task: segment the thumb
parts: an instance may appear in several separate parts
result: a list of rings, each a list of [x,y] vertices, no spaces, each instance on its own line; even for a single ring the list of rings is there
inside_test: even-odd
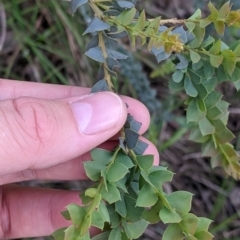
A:
[[[127,112],[125,104],[118,95],[108,92],[100,92],[102,93],[91,94],[76,98],[56,100],[46,100],[24,97],[13,100],[0,101],[0,174],[6,174],[29,169],[39,169],[48,167],[70,160],[83,154],[109,139],[117,133],[124,124],[127,116]]]

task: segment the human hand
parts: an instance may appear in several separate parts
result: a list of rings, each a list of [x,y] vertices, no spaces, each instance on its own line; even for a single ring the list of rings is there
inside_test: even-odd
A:
[[[105,92],[89,95],[90,90],[86,88],[52,85],[5,80],[0,80],[0,182],[0,239],[31,237],[49,235],[57,229],[70,224],[60,214],[69,203],[76,203],[80,205],[79,192],[36,188],[13,185],[11,183],[37,179],[46,180],[82,180],[87,178],[84,171],[82,162],[90,159],[89,151],[98,146],[111,150],[117,143],[117,134],[124,124],[127,116],[127,111],[142,123],[140,134],[144,133],[148,128],[150,120],[148,111],[144,105],[137,101],[128,97],[120,97],[114,93]],[[155,147],[147,140],[141,137],[149,146],[144,154],[154,154],[156,165],[159,161],[159,156]],[[125,103],[129,106],[127,110]]]

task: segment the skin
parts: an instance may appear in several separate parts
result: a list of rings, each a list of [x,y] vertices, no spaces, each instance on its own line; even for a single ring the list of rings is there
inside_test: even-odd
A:
[[[69,103],[89,94],[90,89],[86,88],[43,84],[0,79],[0,193],[0,239],[6,239],[43,236],[49,235],[57,229],[71,224],[59,214],[70,203],[81,204],[79,197],[79,192],[52,189],[27,187],[19,186],[14,183],[30,180],[83,180],[87,178],[84,171],[82,162],[90,159],[89,151],[97,146],[110,150],[117,145],[118,133],[124,124],[128,111],[138,121],[143,122],[139,133],[143,134],[149,127],[150,119],[149,112],[143,104],[136,100],[125,96],[121,96],[121,115],[115,125],[98,134],[84,135],[79,129],[70,107]],[[144,154],[154,154],[154,165],[159,163],[158,151],[153,144],[143,137],[141,139],[150,144]],[[104,99],[106,93],[101,93]],[[129,106],[127,110],[125,103]]]

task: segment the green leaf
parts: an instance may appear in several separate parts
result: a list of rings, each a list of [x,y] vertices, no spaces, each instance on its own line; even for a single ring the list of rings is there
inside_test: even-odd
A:
[[[130,24],[133,20],[136,13],[136,8],[131,8],[131,10],[127,10],[123,11],[120,15],[117,16],[116,21],[119,21],[122,25],[126,26]]]
[[[104,240],[108,239],[110,232],[111,231],[109,231],[101,233],[96,236],[93,237],[92,240]]]
[[[226,72],[231,76],[235,68],[236,64],[236,57],[235,53],[232,50],[226,49],[222,52],[222,54],[224,57],[223,64],[225,71]]]
[[[111,162],[111,158],[112,158],[114,153],[103,149],[98,148],[94,148],[96,149],[93,149],[90,153],[93,161],[96,161],[101,163],[105,165],[107,165]]]
[[[188,213],[182,216],[183,220],[181,224],[183,224],[184,228],[188,234],[194,235],[197,229],[197,227],[199,220],[196,216],[191,213]]]
[[[234,54],[238,57],[240,56],[240,44],[238,44],[234,50]]]
[[[150,207],[154,205],[157,202],[158,198],[158,197],[153,188],[147,183],[141,189],[137,199],[136,206],[143,207]]]
[[[182,191],[177,191],[167,196],[167,199],[169,203],[178,213],[183,214],[187,213],[189,212],[191,208],[192,194],[188,192]]]
[[[213,66],[209,64],[205,64],[204,67],[204,72],[205,76],[207,79],[211,79],[213,77],[215,70]]]
[[[108,90],[108,86],[106,81],[107,80],[103,79],[99,81],[92,87],[91,92],[92,93],[100,92],[102,91],[106,91]]]
[[[236,67],[234,71],[231,76],[231,79],[230,77],[231,82],[236,82],[240,80],[240,67]]]
[[[212,240],[213,239],[213,235],[206,231],[203,231],[196,233],[195,236],[198,240]]]
[[[221,52],[222,42],[220,39],[218,41],[214,43],[212,47],[210,48],[209,53],[215,55],[217,55]]]
[[[234,82],[235,87],[237,90],[238,92],[240,89],[240,80],[236,82]]]
[[[144,219],[152,224],[154,224],[159,223],[160,219],[159,214],[160,210],[163,206],[162,202],[160,201],[162,200],[158,200],[156,204],[149,209],[144,210],[142,217]]]
[[[222,131],[216,133],[215,135],[217,140],[220,144],[224,144],[229,142],[233,140],[235,137],[233,133],[226,127],[223,129],[222,130]]]
[[[200,26],[201,28],[205,28],[210,24],[213,22],[209,19],[207,18],[200,20]]]
[[[218,68],[221,63],[222,63],[224,58],[222,57],[224,56],[216,55],[210,55],[210,62],[213,67]]]
[[[119,226],[121,220],[120,216],[115,210],[115,205],[111,204],[113,205],[109,205],[108,203],[107,207],[109,212],[110,218],[110,222],[111,228],[117,228],[115,227]]]
[[[150,173],[149,174],[148,176],[151,182],[158,190],[162,190],[162,184],[166,182],[171,182],[174,174],[171,172],[167,170],[156,170],[158,171],[154,171]]]
[[[207,109],[210,109],[216,106],[220,101],[222,97],[222,94],[218,93],[220,92],[212,91],[204,100],[205,104]]]
[[[206,79],[202,81],[202,84],[209,94],[210,93],[215,89],[215,88],[218,82],[216,77],[211,78],[213,79],[208,79],[208,80]]]
[[[105,221],[103,222],[108,222],[108,223],[110,222],[110,218],[108,210],[104,202],[102,200],[99,205],[98,210],[101,215],[103,220]]]
[[[78,240],[82,240],[82,237],[81,237],[77,228],[74,228],[76,227],[72,225],[66,229],[65,232],[65,237],[64,239]]]
[[[190,133],[189,136],[189,140],[199,143],[203,143],[207,141],[209,138],[209,136],[207,136],[203,137],[198,127],[194,127]]]
[[[122,240],[121,235],[121,230],[118,226],[117,228],[112,229],[109,236],[108,240]],[[105,238],[104,240],[106,240]]]
[[[214,144],[213,140],[211,139],[210,139],[202,145],[202,156],[205,157],[211,157],[217,155],[218,153]]]
[[[127,222],[123,220],[123,226],[126,233],[128,237],[128,238],[133,239],[137,239],[143,234],[146,229],[148,225],[148,222],[143,219],[142,220],[135,222]]]
[[[218,34],[223,35],[224,35],[225,27],[225,23],[221,20],[216,20],[218,21],[214,21],[214,26]]]
[[[71,9],[72,13],[75,13],[78,7],[88,2],[88,0],[71,0]]]
[[[74,204],[69,204],[67,207],[67,209],[71,218],[72,221],[74,225],[79,226],[82,224],[86,215],[86,210],[82,207],[78,206],[80,205]]]
[[[92,217],[91,226],[93,226],[99,229],[103,230],[104,226],[104,221],[101,215],[98,211],[94,211],[92,214]]]
[[[202,136],[207,136],[205,135],[213,134],[215,132],[215,128],[209,120],[206,117],[202,119],[199,122],[199,128],[201,132]]]
[[[133,167],[134,166],[135,166],[130,158],[122,151],[120,151],[117,155],[115,162],[121,163],[122,164],[128,168],[129,169]]]
[[[164,207],[160,210],[159,215],[161,220],[164,224],[171,223],[178,223],[182,221],[182,217],[177,212],[173,210],[172,211],[165,207]]]
[[[131,2],[122,0],[118,0],[120,1],[117,1],[117,4],[122,8],[130,9],[136,6]]]
[[[200,27],[199,24],[196,24],[196,26],[193,31],[193,33],[195,37],[195,39],[189,44],[191,48],[198,48],[202,43],[204,39],[205,35],[205,28]]]
[[[223,66],[224,65],[220,65],[218,69],[216,71],[216,75],[219,82],[223,82],[228,80],[229,79],[229,75],[228,75],[226,71],[225,73],[225,70]]]
[[[179,224],[175,223],[176,224],[170,224],[164,232],[162,239],[163,240],[182,240],[186,237],[185,236],[182,232],[182,230]]]
[[[105,199],[108,203],[112,204],[112,203],[116,202],[121,199],[121,197],[119,191],[116,187],[109,183],[108,185],[107,183],[107,187],[108,191],[107,192],[105,188],[102,188],[101,190],[101,194],[103,199]]]
[[[88,27],[83,34],[84,35],[88,33],[99,32],[99,31],[108,30],[111,26],[107,23],[103,21],[96,17],[95,16],[91,22]]]
[[[101,175],[101,171],[106,169],[106,166],[101,163],[93,161],[87,161],[82,164],[84,164],[85,172],[86,170],[86,175],[93,181],[98,181],[100,179]]]
[[[194,29],[196,25],[194,24],[196,23],[190,22],[186,22],[184,23],[187,28],[188,28],[189,32],[192,32]]]
[[[178,91],[184,88],[184,81],[182,81],[178,83],[175,82],[171,79],[170,78],[169,85],[169,89],[173,91]]]
[[[64,233],[67,228],[63,227],[65,228],[61,228],[55,231],[52,235],[52,237],[56,240],[64,240],[65,233]]]
[[[186,75],[185,78],[184,83],[184,87],[187,94],[192,97],[196,97],[198,94],[198,92],[196,88],[193,84],[190,78],[188,78],[190,77]]]
[[[121,179],[129,172],[127,167],[124,165],[118,162],[114,162],[110,167],[107,172],[106,175],[108,181],[111,182],[115,182]]]
[[[223,18],[227,16],[231,10],[231,5],[229,0],[228,2],[227,2],[220,8],[219,12],[218,16],[219,14],[219,18]]]
[[[139,155],[141,156],[136,156],[137,161],[140,167],[141,168],[147,171],[149,169],[153,166],[154,158],[154,156],[152,155]]]
[[[196,51],[190,50],[190,57],[193,63],[196,63],[200,61],[201,57]]]
[[[199,219],[197,227],[196,233],[199,232],[203,231],[207,231],[209,227],[212,222],[212,220],[206,218],[200,217],[199,218]]]
[[[186,119],[187,117],[187,122],[194,122],[198,121],[202,119],[206,116],[206,113],[200,110],[199,105],[197,99],[192,99],[187,109],[187,114]]]
[[[61,214],[66,220],[71,220],[71,217],[68,211],[69,210],[64,210],[66,211],[62,211]]]
[[[214,20],[218,18],[218,13],[219,15],[218,11],[215,7],[211,2],[208,3],[208,7],[209,9],[211,14],[210,14],[209,18],[212,20]]]
[[[207,118],[210,120],[214,120],[219,118],[220,115],[221,117],[222,111],[216,106],[212,108],[207,112]]]
[[[181,82],[183,78],[184,74],[181,70],[176,70],[172,76],[173,81],[177,83]]]
[[[134,29],[136,29],[138,31],[142,31],[144,28],[146,19],[146,15],[144,10],[143,10],[140,15],[137,21],[135,27],[134,25]]]
[[[124,198],[122,195],[122,200],[116,202],[115,204],[115,208],[116,212],[117,212],[124,218],[126,218],[127,214],[127,210]]]

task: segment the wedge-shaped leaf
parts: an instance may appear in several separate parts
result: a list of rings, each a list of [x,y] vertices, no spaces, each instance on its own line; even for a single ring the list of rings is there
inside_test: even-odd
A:
[[[98,181],[100,179],[101,175],[101,171],[106,169],[106,166],[103,164],[98,162],[92,161],[88,161],[83,163],[84,164],[85,172],[86,170],[86,175],[93,181]]]
[[[98,192],[96,188],[88,188],[85,192],[85,196],[87,196],[93,198],[97,195]]]
[[[110,231],[106,231],[106,232],[101,233],[96,236],[95,235],[92,239],[91,237],[91,240],[104,240],[108,239],[109,235],[110,235]]]
[[[205,35],[205,28],[200,27],[199,24],[196,24],[194,29],[192,33],[194,34],[195,38],[190,44],[189,44],[191,48],[198,48],[202,43],[204,39]]]
[[[196,25],[195,24],[195,23],[190,22],[186,22],[184,23],[187,28],[189,31],[190,32],[192,32],[194,29]]]
[[[206,18],[201,20],[200,19],[200,24],[198,25],[202,28],[205,28],[210,24],[213,22],[208,18]]]
[[[90,154],[91,154],[92,160],[95,161],[99,162],[105,165],[108,165],[110,162],[114,154],[113,152],[108,151],[104,149],[98,148],[96,148],[92,150]]]
[[[63,228],[56,230],[52,235],[52,237],[56,240],[64,240],[65,232],[65,230],[68,228]]]
[[[230,79],[232,82],[236,82],[240,80],[240,67],[238,66],[237,65],[233,73],[232,74]]]
[[[155,192],[153,188],[148,184],[146,183],[140,191],[140,192],[137,199],[136,206],[143,207],[150,207],[154,205],[157,201],[158,200],[158,196]]]
[[[175,223],[176,224],[169,224],[169,225],[166,230],[165,230],[163,235],[162,240],[182,240],[186,237],[185,236],[182,232],[182,230],[179,224]]]
[[[189,76],[190,75],[186,75],[184,81],[184,88],[187,94],[192,97],[196,97],[198,94],[198,92],[196,88],[192,82]]]
[[[112,49],[107,49],[107,51],[108,57],[116,60],[119,59],[127,59],[128,57],[128,56]]]
[[[193,63],[195,63],[199,62],[201,58],[200,53],[199,55],[196,51],[190,50],[190,57]]]
[[[154,156],[152,155],[141,155],[143,156],[139,156],[135,157],[137,158],[137,161],[140,167],[145,170],[147,171],[149,169],[153,166],[154,158]]]
[[[107,192],[105,188],[102,188],[101,193],[102,196],[104,200],[105,200],[109,203],[111,204],[115,202],[116,202],[121,199],[120,193],[118,189],[113,185],[109,183],[108,185],[107,183],[107,187],[108,191]]]
[[[216,77],[212,77],[214,78],[208,80],[206,79],[203,80],[202,83],[203,84],[205,89],[206,89],[208,93],[211,93],[215,88],[218,82]]]
[[[92,217],[91,226],[93,226],[99,229],[103,230],[104,226],[104,221],[101,215],[98,211],[95,210],[92,214]]]
[[[147,149],[148,145],[147,143],[140,140],[138,140],[136,145],[133,149],[136,155],[142,155],[145,151]]]
[[[162,187],[163,183],[172,181],[173,175],[175,175],[171,172],[167,170],[159,170],[151,172],[148,176],[151,182],[157,189],[161,191],[162,189]]]
[[[188,234],[194,235],[197,229],[197,227],[199,220],[195,215],[191,213],[187,213],[182,216],[183,220],[181,223],[184,227],[184,228]]]
[[[82,207],[78,206],[80,205],[75,204],[71,204],[67,206],[67,209],[71,218],[72,221],[75,226],[80,226],[83,222],[86,215],[86,210]]]
[[[202,156],[205,157],[212,157],[217,155],[218,153],[218,152],[215,145],[214,144],[213,140],[211,139],[210,139],[202,145]]]
[[[204,67],[204,74],[207,79],[211,79],[213,77],[215,70],[215,68],[210,64],[205,64]]]
[[[229,142],[233,140],[235,137],[233,133],[226,127],[221,130],[223,131],[218,132],[215,134],[216,138],[220,144],[224,144]]]
[[[199,143],[203,143],[207,141],[209,138],[209,136],[207,136],[203,137],[198,127],[194,127],[192,131],[190,132],[189,136],[189,140]]]
[[[178,223],[182,221],[182,217],[174,210],[172,210],[172,211],[165,207],[164,207],[160,210],[159,215],[161,220],[164,224],[171,223]]]
[[[65,238],[63,239],[70,239],[77,240],[81,240],[84,238],[80,236],[79,231],[76,227],[72,225],[73,226],[68,227],[65,231]]]
[[[108,222],[108,223],[110,222],[110,218],[108,210],[104,202],[102,201],[101,201],[98,207],[98,210],[101,215],[104,222]]]
[[[138,19],[134,28],[134,29],[138,31],[142,31],[143,30],[145,26],[146,16],[145,11],[143,10],[140,15]]]
[[[125,129],[125,133],[127,146],[129,149],[132,149],[136,147],[139,135],[139,134],[135,132],[130,129]]]
[[[209,227],[212,222],[212,220],[205,218],[201,217],[197,218],[199,219],[196,231],[196,233],[199,232],[203,231],[207,231]]]
[[[85,55],[96,61],[103,63],[105,59],[104,58],[101,48],[99,46],[95,46],[97,47],[92,48],[87,51],[86,51]]]
[[[121,163],[122,164],[128,168],[129,169],[133,167],[134,165],[132,161],[128,156],[129,155],[127,155],[122,151],[120,151],[117,155],[115,162]]]
[[[127,215],[127,210],[124,198],[122,195],[122,200],[116,202],[115,204],[115,208],[116,212],[118,212],[124,219]]]
[[[129,128],[134,131],[137,132],[139,131],[142,125],[142,123],[137,121],[129,114],[128,113],[127,120],[124,126],[125,128]]]
[[[214,26],[218,34],[223,35],[225,30],[225,25],[224,21],[220,20],[216,20],[218,21],[214,21]]]
[[[209,118],[204,117],[206,118],[201,119],[199,122],[199,128],[201,132],[202,136],[207,136],[205,135],[213,134],[215,132],[215,128],[212,123],[207,119]]]
[[[188,64],[189,64],[186,58],[183,56],[179,54],[177,54],[177,57],[179,61],[180,62],[176,64],[176,69],[181,69],[179,70],[187,68]]]
[[[121,163],[117,162],[114,162],[110,167],[107,172],[107,180],[110,182],[115,182],[121,179],[129,172],[127,167]]]
[[[143,234],[146,229],[148,225],[148,222],[143,219],[142,220],[135,222],[129,222],[123,221],[123,227],[129,239],[137,239]]]
[[[213,67],[218,68],[221,63],[222,63],[224,58],[222,57],[224,56],[218,55],[210,55],[210,62]]]
[[[117,227],[117,228],[112,229],[108,238],[108,239],[109,240],[122,240],[121,233],[121,228]],[[106,240],[107,238],[103,239]]]
[[[223,66],[225,70],[225,72],[229,74],[231,76],[234,70],[235,70],[236,62],[236,57],[235,53],[232,50],[226,49],[223,52],[222,50],[222,54],[224,58],[223,62]]]
[[[87,51],[92,48],[97,47],[99,43],[99,39],[98,35],[95,35],[90,41],[87,46],[86,51]]]
[[[99,81],[92,87],[91,92],[92,93],[104,91],[108,91],[108,87],[107,82],[105,79],[103,79]]]
[[[214,236],[210,233],[206,231],[202,231],[197,233],[194,235],[198,240],[212,240]]]
[[[218,93],[220,92],[212,91],[205,99],[204,101],[207,109],[210,109],[216,106],[217,104],[218,103],[219,103],[222,97],[222,94]]]
[[[131,10],[127,10],[123,11],[120,15],[117,16],[116,21],[119,21],[122,25],[126,26],[130,24],[133,20],[136,13],[136,8],[132,7],[134,8],[131,8]],[[123,1],[119,1],[117,2],[121,2]],[[131,4],[130,1],[129,3]]]
[[[177,83],[181,82],[183,79],[184,74],[181,70],[177,70],[177,72],[176,70],[172,76],[173,81]]]
[[[98,18],[96,17],[95,16],[91,22],[88,27],[83,34],[83,35],[89,33],[101,31],[110,29],[111,26],[108,23],[104,22]]]
[[[173,91],[178,91],[184,88],[184,81],[182,81],[178,83],[175,82],[171,79],[170,78],[169,85],[169,89]]]
[[[71,7],[72,13],[75,13],[78,7],[88,2],[88,0],[71,0]]]
[[[150,223],[153,224],[159,223],[160,219],[159,214],[160,210],[163,206],[162,202],[160,201],[162,200],[158,200],[156,204],[149,209],[144,210],[142,217],[144,219]]]
[[[216,105],[215,107],[214,107],[210,109],[209,110],[207,113],[207,117],[209,120],[213,120],[217,119],[221,116],[222,112]]]
[[[191,208],[191,203],[193,194],[189,193],[190,192],[181,191],[177,191],[167,196],[167,199],[169,203],[177,212],[181,214],[185,214],[189,212]]]
[[[115,205],[113,204],[109,205],[108,203],[107,207],[109,212],[110,218],[110,222],[111,228],[117,228],[115,227],[119,226],[121,220],[120,216],[115,210]]]
[[[219,39],[218,41],[214,43],[212,47],[210,48],[209,53],[215,55],[216,55],[220,54],[222,46],[222,41]]]
[[[130,2],[131,1],[118,0],[117,3],[121,8],[131,9],[131,8],[135,7],[134,3]]]

